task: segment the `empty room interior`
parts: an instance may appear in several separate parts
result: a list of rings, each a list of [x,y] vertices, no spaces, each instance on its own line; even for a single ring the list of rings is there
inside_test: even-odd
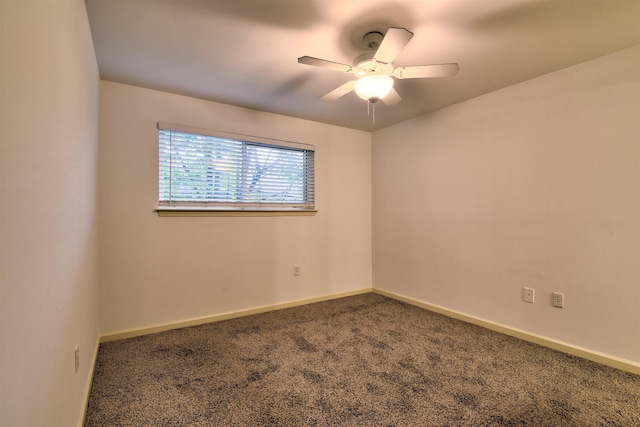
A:
[[[293,310],[299,320],[320,304],[364,297],[395,312],[417,309],[475,327],[476,335],[493,332],[567,356],[568,363],[588,362],[627,375],[637,395],[640,371],[640,2],[636,0],[429,0],[216,0],[212,1],[0,0],[0,328],[0,426],[83,426],[100,348],[194,326],[201,327]],[[169,141],[244,141],[249,148],[304,153],[304,169],[286,184],[302,186],[291,199],[207,199],[162,189],[164,178],[179,180],[176,163],[166,172],[161,142],[165,133]],[[271,346],[297,344],[301,352],[320,349],[310,337]],[[387,82],[386,93],[366,95],[364,81]],[[382,425],[372,421],[356,423],[360,413],[352,409],[343,425]],[[253,179],[270,175],[259,157]],[[637,412],[619,415],[628,426],[640,421]],[[508,425],[497,404],[493,425]],[[375,351],[383,352],[394,345],[377,341]],[[306,425],[323,425],[325,414]],[[459,425],[474,425],[463,415]],[[390,314],[389,325],[402,323]]]

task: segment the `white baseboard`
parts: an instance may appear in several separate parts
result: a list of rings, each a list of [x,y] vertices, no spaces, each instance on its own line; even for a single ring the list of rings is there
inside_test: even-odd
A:
[[[92,356],[88,375],[86,379],[86,383],[84,392],[84,396],[82,404],[82,407],[78,422],[77,427],[83,427],[85,423],[86,413],[93,379],[94,375],[98,352],[100,342],[99,337],[97,338]]]
[[[576,346],[546,337],[500,324],[443,307],[432,304],[391,292],[376,288],[372,288],[372,292],[400,301],[460,320],[543,346],[568,354],[576,356],[625,371],[640,375],[640,363],[635,362],[587,349]]]
[[[100,336],[100,342],[106,342],[146,335],[175,329],[193,326],[220,321],[256,314],[288,308],[345,297],[372,292],[372,288],[363,288],[357,290],[311,298],[270,305],[206,316],[180,321],[145,327],[107,333]]]
[[[640,375],[640,363],[635,362],[573,345],[470,315],[391,292],[376,288],[363,288],[352,291],[264,306],[196,318],[146,327],[113,332],[101,335],[99,342],[107,342],[192,326],[204,324],[293,307],[365,293],[372,292],[460,320],[559,351],[629,372]],[[96,346],[92,368],[92,373],[95,366],[95,360],[97,356],[97,348]],[[86,392],[86,400],[90,392]],[[90,379],[87,388],[90,389]]]

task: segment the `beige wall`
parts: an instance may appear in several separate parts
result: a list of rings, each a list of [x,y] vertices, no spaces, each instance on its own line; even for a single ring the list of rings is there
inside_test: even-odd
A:
[[[101,82],[100,161],[100,183],[101,329],[105,333],[150,326],[371,287],[371,158],[370,133],[352,130],[145,89],[109,82]],[[156,125],[158,121],[202,128],[316,144],[316,182],[318,215],[311,217],[250,217],[162,218],[153,212],[158,200],[158,146]],[[300,265],[301,276],[293,277],[293,265]]]
[[[0,360],[0,426],[73,426],[80,418],[98,335],[97,272],[97,141],[99,80],[84,3],[80,1],[4,1],[0,2]],[[80,350],[80,370],[74,373],[74,348],[77,343]]]
[[[637,362],[640,355],[640,46],[507,88],[374,133],[373,138],[373,194],[374,286],[419,300],[578,346]],[[522,286],[536,288],[536,304],[522,302]],[[566,309],[551,307],[552,291],[565,293]]]

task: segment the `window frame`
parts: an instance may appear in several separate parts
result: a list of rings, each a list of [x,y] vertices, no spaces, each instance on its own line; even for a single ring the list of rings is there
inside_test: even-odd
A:
[[[317,212],[315,200],[315,157],[316,147],[310,144],[228,132],[191,127],[162,122],[157,122],[158,152],[158,188],[158,206],[155,211],[161,216],[268,216],[313,215]],[[311,183],[304,184],[304,192],[306,201],[301,203],[241,201],[237,202],[187,201],[161,200],[161,131],[170,131],[194,135],[207,136],[240,142],[244,145],[298,150],[304,153],[306,166],[304,176],[305,180],[311,178]]]

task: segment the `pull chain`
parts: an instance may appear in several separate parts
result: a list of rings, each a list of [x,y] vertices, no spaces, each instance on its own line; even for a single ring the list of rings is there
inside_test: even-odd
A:
[[[371,100],[368,100],[367,103],[367,112],[368,116],[372,116],[373,125],[375,125],[375,108],[376,102],[371,102]]]
[[[373,125],[375,125],[375,107],[376,105],[375,102],[372,106],[372,111]]]

